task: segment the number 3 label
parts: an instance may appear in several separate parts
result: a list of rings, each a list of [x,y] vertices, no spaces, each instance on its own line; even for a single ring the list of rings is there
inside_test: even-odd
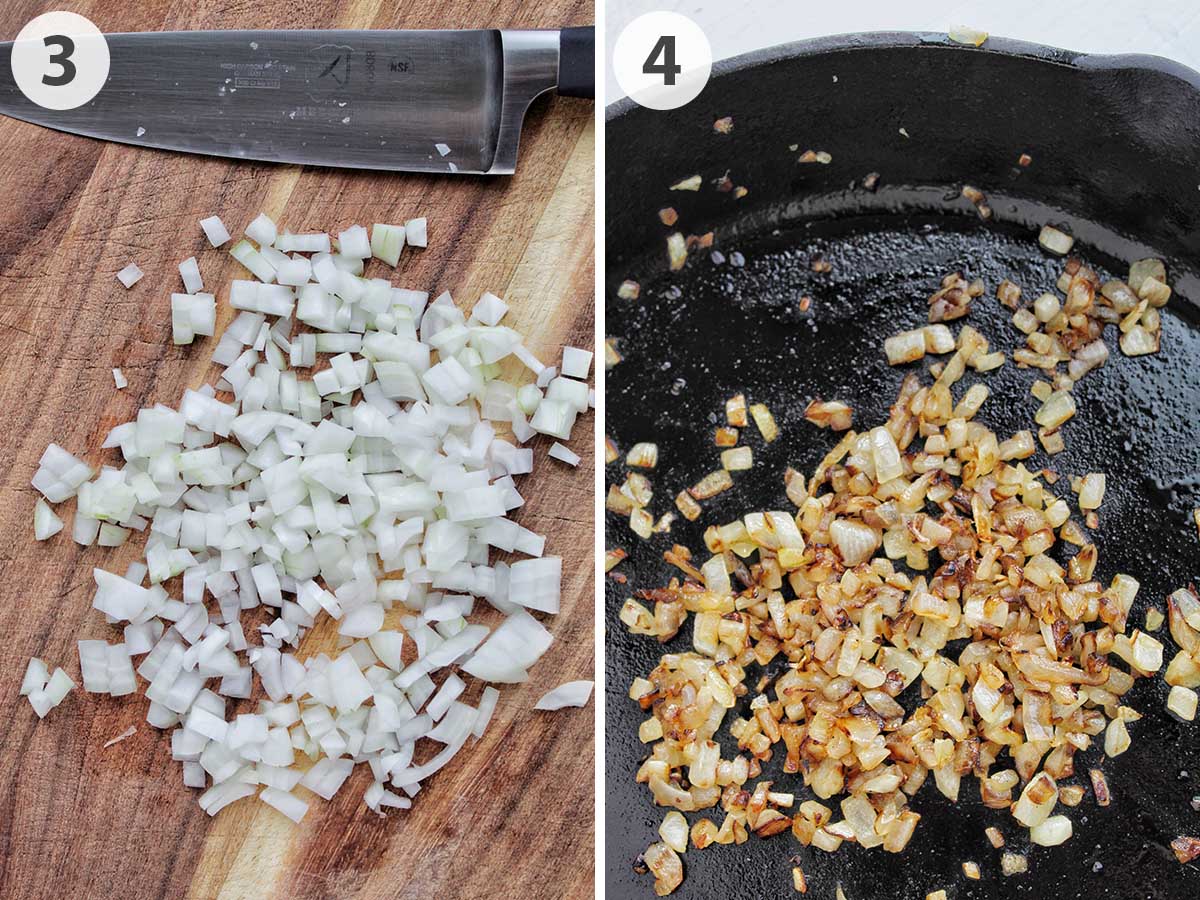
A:
[[[638,104],[649,108],[663,110],[677,108],[686,104],[701,93],[711,73],[712,55],[707,37],[695,22],[685,16],[675,13],[660,11],[645,14],[632,21],[620,34],[614,46],[613,55],[614,72],[621,89]]]
[[[56,87],[68,85],[76,77],[77,71],[76,67],[70,58],[75,49],[74,41],[66,35],[51,35],[43,39],[47,47],[58,46],[59,52],[50,56],[49,62],[58,65],[62,71],[57,75],[43,74],[42,83]]]
[[[104,36],[94,24],[82,16],[67,12],[52,12],[34,18],[21,31],[12,45],[11,64],[14,79],[21,91],[32,102],[47,109],[64,110],[79,107],[93,99],[107,81],[110,61],[108,48]]]

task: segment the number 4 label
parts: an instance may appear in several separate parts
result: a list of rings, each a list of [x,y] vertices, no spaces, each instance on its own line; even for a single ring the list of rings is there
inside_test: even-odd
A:
[[[97,27],[85,17],[70,12],[52,12],[37,17],[24,26],[13,43],[11,54],[11,66],[15,83],[27,99],[43,108],[61,110],[77,108],[92,100],[102,88],[109,74],[110,58],[106,40]]]
[[[633,20],[620,34],[613,48],[613,71],[622,90],[636,102],[645,107],[662,110],[682,107],[701,93],[711,73],[712,55],[707,37],[695,22],[680,14],[660,11],[645,14]]]
[[[644,74],[661,74],[665,85],[676,85],[676,76],[682,72],[682,67],[676,63],[675,49],[676,45],[676,39],[674,35],[664,35],[659,37],[650,54],[645,60],[642,70]],[[655,61],[661,58],[661,62]]]

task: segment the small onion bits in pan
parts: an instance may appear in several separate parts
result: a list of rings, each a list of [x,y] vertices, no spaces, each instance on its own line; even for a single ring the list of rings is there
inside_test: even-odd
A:
[[[1091,769],[1089,785],[1075,783],[1074,753],[1099,743],[1110,758],[1128,749],[1140,714],[1121,702],[1138,678],[1151,677],[1164,667],[1164,645],[1127,621],[1140,584],[1132,574],[1118,574],[1106,585],[1094,578],[1099,552],[1089,533],[1105,492],[1103,472],[1064,480],[1050,469],[1031,471],[1022,463],[1036,452],[1034,429],[999,436],[976,418],[989,394],[980,383],[954,396],[968,367],[983,375],[1010,360],[969,324],[952,333],[944,322],[965,316],[985,291],[956,273],[930,299],[930,325],[886,339],[888,362],[900,366],[929,354],[949,356],[932,367],[933,384],[908,373],[885,422],[855,423],[849,403],[813,401],[805,418],[843,434],[809,478],[790,470],[784,479],[793,510],[755,512],[705,530],[706,562],[679,545],[664,556],[683,576],[626,600],[620,616],[631,632],[667,641],[692,619],[692,650],[663,655],[657,666],[630,686],[629,697],[648,713],[638,732],[651,751],[636,774],[658,805],[672,810],[642,859],[662,896],[681,885],[688,836],[694,849],[790,834],[802,845],[833,853],[848,841],[898,854],[907,846],[921,818],[908,802],[928,779],[952,802],[976,786],[985,807],[1008,812],[1034,845],[1057,846],[1072,836],[1070,809],[1083,803],[1089,786],[1098,805],[1111,802],[1102,771]],[[1158,260],[1135,262],[1128,280],[1103,282],[1077,260],[1068,258],[1056,294],[1022,300],[1020,288],[1005,280],[997,294],[1025,339],[1010,361],[1043,374],[1034,421],[1039,442],[1051,455],[1064,447],[1061,426],[1075,414],[1072,385],[1109,359],[1101,334],[1114,324],[1126,356],[1158,351],[1161,323],[1157,311],[1171,297]],[[1177,716],[1193,715],[1200,678],[1200,598],[1185,588],[1167,601],[1171,635],[1181,650],[1166,668]],[[654,493],[645,467],[610,492],[608,509],[629,514],[635,532],[648,539]],[[702,503],[747,474],[727,464],[677,496],[677,508],[690,520],[702,516]],[[759,776],[776,754],[816,799],[806,799]],[[727,404],[728,433],[748,426],[746,399],[738,395]],[[1052,252],[1068,253],[1073,239],[1051,228],[1039,240]],[[1001,865],[1005,876],[1027,871],[1026,857],[1006,850]],[[1200,855],[1195,838],[1180,837],[1174,849],[1182,862]],[[722,757],[721,731],[736,739],[737,755]],[[778,433],[760,414],[753,417],[768,442]],[[989,828],[988,839],[997,849],[1006,843],[1002,829]],[[793,886],[805,892],[807,879],[796,865]],[[689,827],[679,812],[706,812]],[[608,568],[619,565],[624,551],[612,550]],[[1067,549],[1064,565],[1048,554]]]

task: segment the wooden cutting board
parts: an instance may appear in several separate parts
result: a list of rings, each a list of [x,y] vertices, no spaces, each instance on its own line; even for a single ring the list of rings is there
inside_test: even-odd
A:
[[[554,98],[537,102],[526,121],[517,176],[491,179],[374,174],[233,162],[99,143],[0,118],[0,406],[6,418],[0,457],[0,898],[561,898],[593,895],[594,706],[548,714],[531,709],[541,693],[567,680],[593,677],[593,417],[582,417],[570,444],[584,457],[577,471],[546,457],[549,441],[535,440],[535,473],[520,484],[527,500],[516,520],[548,536],[547,553],[564,557],[563,612],[546,623],[557,639],[525,684],[505,688],[487,735],[429,781],[411,809],[379,818],[361,803],[370,775],[361,765],[331,803],[316,798],[300,827],[257,801],[241,800],[210,820],[170,759],[169,737],[145,724],[146,698],[92,696],[78,689],[40,722],[18,690],[27,659],[35,654],[80,680],[76,640],[120,637],[91,606],[95,565],[119,572],[140,553],[140,538],[116,550],[78,547],[69,537],[74,501],[59,506],[68,528],[44,544],[33,541],[31,478],[42,450],[53,440],[92,463],[120,464],[118,452],[99,449],[107,430],[154,402],[176,405],[184,389],[213,381],[212,338],[179,349],[170,343],[169,293],[179,289],[178,262],[195,253],[207,285],[220,285],[221,328],[230,320],[226,286],[244,273],[225,251],[209,248],[197,222],[216,213],[236,235],[261,210],[297,232],[429,216],[430,247],[406,251],[392,282],[436,293],[448,289],[465,309],[489,289],[511,304],[508,322],[527,334],[538,357],[555,362],[562,345],[593,346],[593,105]],[[591,2],[418,0],[399,5],[378,0],[223,2],[43,3],[14,0],[0,9],[0,36],[11,39],[28,19],[48,9],[72,8],[108,31],[220,28],[341,28],[556,27],[592,22]],[[333,629],[324,626],[305,639],[306,653],[334,647]],[[128,292],[114,274],[132,260],[147,272]],[[128,389],[115,390],[110,369],[118,365],[129,379]],[[103,744],[132,724],[137,734],[105,750]]]

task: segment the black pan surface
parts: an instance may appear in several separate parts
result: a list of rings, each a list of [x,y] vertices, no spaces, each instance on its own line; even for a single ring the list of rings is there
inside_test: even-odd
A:
[[[839,38],[777,48],[720,65],[701,97],[681,110],[658,114],[622,104],[610,109],[607,131],[607,326],[625,360],[606,374],[607,431],[621,448],[649,439],[660,447],[653,512],[668,512],[674,493],[720,465],[710,436],[732,392],[769,404],[781,427],[781,438],[766,446],[752,427],[742,432],[755,453],[754,473],[735,478],[736,488],[708,502],[698,524],[678,519],[671,533],[643,543],[620,517],[607,516],[607,546],[626,548],[626,585],[606,578],[606,883],[611,898],[653,897],[652,878],[633,869],[665,814],[632,777],[645,752],[635,733],[643,714],[627,697],[629,681],[653,668],[662,652],[690,649],[690,625],[668,645],[628,634],[616,614],[633,589],[661,586],[676,572],[660,556],[674,541],[703,552],[702,527],[760,509],[790,509],[781,478],[788,465],[809,472],[837,439],[802,419],[809,399],[843,399],[855,408],[855,427],[883,422],[905,371],[885,365],[882,337],[926,321],[926,298],[949,271],[985,279],[988,289],[966,320],[1009,353],[1021,337],[993,296],[1000,279],[1011,277],[1031,296],[1052,289],[1062,264],[1037,247],[1037,227],[1052,222],[1078,236],[1077,255],[1103,273],[1123,277],[1129,260],[1152,254],[1165,257],[1176,292],[1166,313],[1162,349],[1156,357],[1123,358],[1109,329],[1110,363],[1076,385],[1079,413],[1065,428],[1067,451],[1051,459],[1039,453],[1027,466],[1049,465],[1063,475],[1106,471],[1109,488],[1100,514],[1098,578],[1126,571],[1142,583],[1131,624],[1141,626],[1146,608],[1196,578],[1198,541],[1190,511],[1200,504],[1200,282],[1200,76],[1150,58],[1095,58],[993,39],[980,50],[957,47],[932,36],[890,34]],[[928,784],[911,804],[923,816],[911,845],[900,855],[848,846],[833,855],[802,847],[788,835],[685,853],[686,881],[673,897],[788,898],[792,857],[799,857],[813,897],[832,897],[839,883],[848,899],[920,897],[940,887],[952,898],[1048,897],[1189,898],[1200,896],[1200,870],[1177,863],[1167,844],[1179,834],[1200,835],[1200,727],[1175,721],[1165,710],[1166,685],[1142,680],[1125,699],[1146,717],[1132,726],[1133,747],[1113,761],[1096,749],[1075,759],[1080,784],[1093,764],[1104,769],[1116,799],[1103,809],[1089,795],[1071,815],[1075,836],[1060,848],[1030,847],[1010,815],[983,808],[972,780],[954,807]],[[1010,363],[978,379],[992,391],[980,417],[1002,436],[1031,425],[1037,402],[1028,391],[1038,374]],[[717,257],[696,250],[683,272],[667,272],[661,207],[674,206],[684,234],[715,230]],[[992,824],[1004,831],[1009,849],[1029,854],[1030,873],[1005,879],[983,830]],[[985,190],[995,215],[985,224],[959,194],[964,182]],[[763,775],[806,798],[801,779],[769,764]],[[669,192],[668,185],[699,172],[706,182],[698,193]],[[725,172],[750,192],[741,200],[712,186]],[[618,300],[616,288],[627,277],[643,285],[639,301]],[[796,163],[806,148],[833,154],[829,165]],[[730,115],[734,133],[714,134],[713,120]],[[979,863],[982,880],[964,879],[964,861]],[[616,462],[607,469],[608,483],[622,481],[625,467]],[[815,257],[833,264],[828,274],[811,270]],[[874,192],[861,187],[870,172],[880,174]],[[1034,157],[1027,169],[1016,165],[1021,152]],[[1155,635],[1175,653],[1165,627]],[[1067,478],[1053,489],[1069,495]]]

